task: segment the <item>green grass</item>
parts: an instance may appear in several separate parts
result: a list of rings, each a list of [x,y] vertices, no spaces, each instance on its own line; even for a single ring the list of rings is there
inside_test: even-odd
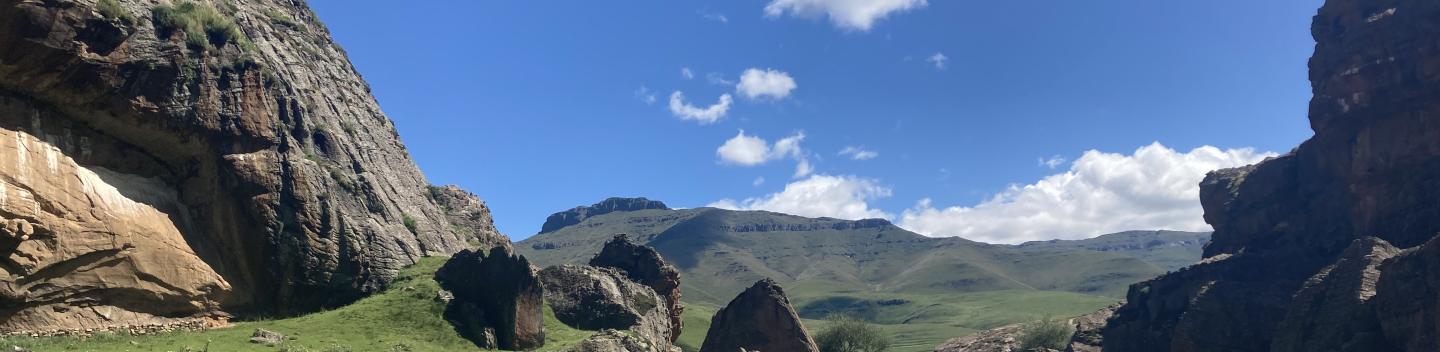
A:
[[[702,344],[711,324],[711,320],[718,309],[716,307],[688,302],[686,302],[684,312],[682,313],[683,325],[682,333],[675,343],[687,352],[697,351]]]
[[[99,0],[96,6],[97,11],[103,16],[107,18],[120,20],[127,23],[131,24],[135,23],[135,17],[126,10],[114,0]]]
[[[340,308],[294,318],[265,321],[240,322],[231,327],[198,332],[180,332],[149,336],[132,336],[113,334],[102,334],[89,338],[0,338],[0,346],[20,346],[36,351],[182,351],[188,349],[203,352],[208,345],[210,351],[473,351],[478,350],[471,342],[460,337],[442,317],[445,304],[435,299],[440,287],[433,279],[433,274],[448,258],[429,257],[404,270],[389,289]],[[547,349],[561,349],[589,336],[591,332],[573,329],[558,322],[547,306],[545,317]],[[282,333],[291,339],[278,346],[267,346],[249,343],[249,336],[257,327]]]
[[[204,49],[211,49],[229,44],[248,45],[248,40],[238,26],[227,16],[220,13],[214,8],[209,5],[186,0],[173,5],[158,5],[153,8],[152,13],[154,23],[158,29],[169,31],[180,31],[186,34],[186,43],[193,48]]]

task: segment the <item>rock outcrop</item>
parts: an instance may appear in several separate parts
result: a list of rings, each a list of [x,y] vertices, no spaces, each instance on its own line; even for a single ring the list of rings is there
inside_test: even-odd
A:
[[[624,331],[605,329],[583,340],[566,351],[573,352],[672,352],[679,350],[663,348],[651,341]]]
[[[664,299],[664,304],[669,315],[670,329],[669,341],[674,342],[680,335],[683,329],[682,315],[684,307],[681,301],[680,274],[677,268],[670,264],[652,247],[636,244],[630,241],[627,235],[622,234],[616,236],[606,243],[600,252],[588,262],[591,266],[615,268],[626,274],[629,278],[652,289]]]
[[[495,226],[490,210],[484,201],[474,194],[454,185],[434,186],[429,188],[431,199],[444,210],[446,216],[455,231],[463,237],[468,239],[472,247],[479,248],[491,248],[499,246],[511,247],[510,239],[499,232]]]
[[[47,331],[73,329],[112,329],[203,320],[220,323],[232,314],[288,314],[344,304],[384,287],[405,266],[426,255],[446,255],[464,248],[469,240],[449,223],[446,212],[428,198],[427,183],[357,72],[304,2],[281,0],[227,1],[74,0],[60,1],[0,0],[0,151],[0,213],[5,229],[0,236],[0,331]],[[184,23],[212,14],[219,20],[202,23],[206,33],[186,33]]]
[[[472,341],[480,348],[515,350],[527,350],[544,346],[543,314],[544,293],[535,268],[522,256],[511,254],[508,247],[501,246],[491,249],[488,255],[481,251],[463,250],[455,255],[436,272],[435,278],[443,288],[453,294],[444,314],[445,318],[452,323],[460,335]]]
[[[613,268],[603,268],[569,265],[551,266],[539,272],[540,279],[544,287],[545,299],[559,321],[569,326],[585,330],[600,330],[605,329],[626,330],[648,341],[656,348],[669,349],[671,345],[671,315],[662,298],[650,288],[630,280],[625,274]]]
[[[782,288],[772,280],[765,279],[758,282],[740,294],[715,314],[701,348],[700,352],[771,351],[818,352],[818,347],[794,310]]]
[[[1407,249],[1433,240],[1440,228],[1440,128],[1435,113],[1440,110],[1440,40],[1440,2],[1420,0],[1328,0],[1315,17],[1312,32],[1317,44],[1309,66],[1313,92],[1309,117],[1314,136],[1291,153],[1253,166],[1210,173],[1200,187],[1206,221],[1216,229],[1200,264],[1130,287],[1127,304],[1119,309],[1103,331],[1106,352],[1169,350],[1190,351],[1338,350],[1383,351],[1392,346],[1404,350],[1437,350],[1435,303],[1440,287],[1432,286],[1437,274],[1427,269],[1423,248],[1380,262],[1391,250],[1380,242]],[[1320,336],[1331,332],[1356,334],[1351,336]],[[1375,281],[1373,297],[1366,290]],[[1365,323],[1373,312],[1376,321]],[[1377,326],[1382,336],[1372,336]]]
[[[645,198],[624,198],[612,197],[587,207],[583,206],[550,215],[542,226],[541,234],[552,232],[567,226],[578,224],[587,218],[615,212],[634,211],[652,209],[668,210],[669,209],[663,202],[649,200]]]
[[[1032,322],[1007,325],[948,340],[935,348],[935,352],[1021,352],[1025,332],[1040,322]],[[1120,305],[1116,304],[1092,313],[1070,319],[1066,322],[1074,330],[1065,352],[1102,352],[1102,341],[1101,330],[1105,325],[1107,319],[1112,316],[1114,311]],[[1032,351],[1055,351],[1045,348],[1030,350]]]

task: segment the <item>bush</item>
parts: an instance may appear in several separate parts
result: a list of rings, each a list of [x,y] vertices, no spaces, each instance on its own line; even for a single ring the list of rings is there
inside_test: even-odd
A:
[[[182,1],[175,5],[158,5],[152,10],[152,14],[155,26],[160,30],[173,32],[178,30],[185,33],[187,44],[194,48],[210,49],[228,44],[246,45],[248,42],[239,28],[231,19],[221,14],[212,7],[190,1]]]
[[[1030,324],[1019,338],[1021,350],[1026,351],[1034,349],[1045,348],[1060,350],[1064,350],[1069,343],[1073,334],[1073,328],[1066,320],[1048,319]]]
[[[97,11],[106,18],[115,19],[131,24],[135,23],[135,18],[114,0],[100,0],[97,4]]]
[[[404,215],[402,220],[404,225],[410,232],[414,233],[418,233],[418,225],[417,220],[409,215]]]
[[[835,315],[827,318],[828,323],[826,328],[814,338],[821,352],[878,352],[888,350],[891,343],[890,337],[877,328],[862,320],[847,316]]]

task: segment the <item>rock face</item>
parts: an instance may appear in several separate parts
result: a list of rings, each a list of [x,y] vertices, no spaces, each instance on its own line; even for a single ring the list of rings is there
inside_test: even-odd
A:
[[[556,318],[567,325],[584,330],[599,330],[604,329],[627,330],[652,343],[655,348],[668,349],[671,343],[671,315],[662,298],[650,288],[630,280],[624,273],[612,268],[602,268],[568,265],[548,267],[540,272],[540,279],[544,286],[545,300],[554,311]]]
[[[426,255],[452,253],[466,247],[467,235],[455,231],[444,210],[427,197],[427,185],[367,86],[304,3],[285,0],[175,2],[168,14],[215,11],[228,20],[210,24],[220,35],[186,32],[155,18],[160,1],[116,0],[111,8],[92,0],[62,1],[0,0],[0,129],[0,253],[0,332],[115,328],[194,320],[222,321],[231,314],[287,314],[347,303],[385,286],[401,268]]]
[[[444,210],[446,217],[456,232],[471,241],[471,245],[480,248],[491,248],[499,246],[511,247],[509,238],[500,233],[494,224],[490,210],[484,201],[474,194],[453,185],[446,186],[433,186],[429,188],[431,199]]]
[[[1310,123],[1315,135],[1290,154],[1248,167],[1214,172],[1200,185],[1206,221],[1216,229],[1201,264],[1130,287],[1127,304],[1119,309],[1104,330],[1105,350],[1117,352],[1163,350],[1202,351],[1316,350],[1387,350],[1388,345],[1407,350],[1437,350],[1435,302],[1440,293],[1435,271],[1429,271],[1423,247],[1380,263],[1373,298],[1366,290],[1374,281],[1376,263],[1392,251],[1380,242],[1407,249],[1430,241],[1440,228],[1440,127],[1434,114],[1440,107],[1440,40],[1440,2],[1417,0],[1328,0],[1314,19],[1312,32],[1317,42],[1309,73],[1315,95],[1310,104]],[[1321,336],[1329,332],[1353,332],[1357,336]],[[1370,336],[1376,324],[1384,336]],[[1372,312],[1377,320],[1365,323]]]
[[[455,255],[438,270],[435,277],[444,289],[450,291],[453,295],[444,314],[462,336],[476,343],[477,347],[489,349],[528,350],[544,346],[543,318],[544,292],[535,269],[524,257],[511,254],[507,246],[492,248],[488,255],[479,251],[463,250]]]
[[[670,352],[676,350],[664,349],[647,340],[625,332],[611,329],[605,329],[587,338],[568,350],[570,352]]]
[[[782,288],[772,280],[766,279],[758,282],[740,294],[714,315],[711,324],[700,352],[767,351],[819,352],[817,346],[793,309]]]
[[[616,236],[604,245],[602,249],[590,262],[590,266],[615,268],[626,274],[630,279],[651,288],[664,299],[664,304],[669,315],[668,319],[670,323],[668,340],[673,343],[681,334],[683,327],[682,315],[684,307],[681,301],[680,274],[676,268],[665,261],[661,255],[653,248],[631,242],[627,236],[622,234]]]
[[[616,198],[607,199],[587,207],[578,207],[550,215],[542,226],[541,234],[552,232],[564,227],[580,223],[586,218],[616,212],[655,209],[666,210],[670,209],[662,202],[649,200],[645,198]]]
[[[979,332],[966,336],[952,339],[936,347],[935,352],[1021,352],[1022,339],[1027,329],[1035,323],[1018,323]],[[1095,312],[1068,320],[1074,331],[1066,352],[1097,352],[1102,351],[1102,342],[1101,329],[1105,326],[1107,318],[1112,317],[1114,310],[1120,306],[1116,304]],[[1054,351],[1048,349],[1042,351]]]

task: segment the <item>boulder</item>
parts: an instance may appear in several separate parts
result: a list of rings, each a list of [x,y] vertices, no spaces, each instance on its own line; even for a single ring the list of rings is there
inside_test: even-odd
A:
[[[1421,246],[1405,251],[1380,265],[1380,278],[1375,284],[1374,295],[1371,299],[1376,320],[1390,350],[1399,351],[1440,351],[1440,236]]]
[[[651,341],[644,338],[627,332],[610,329],[605,329],[583,340],[566,351],[573,352],[678,352],[678,348],[663,348]]]
[[[249,339],[249,343],[262,344],[269,346],[277,345],[285,341],[286,337],[281,333],[264,329],[256,329]]]
[[[965,336],[951,339],[936,347],[934,352],[1019,352],[1020,346],[1019,337],[1025,331],[1026,323],[1006,325],[996,328],[978,332]]]
[[[568,265],[548,267],[540,272],[540,279],[544,287],[545,299],[554,312],[557,319],[569,326],[585,330],[599,330],[604,329],[625,330],[648,341],[657,348],[666,349],[671,347],[671,335],[670,314],[662,299],[651,288],[634,282],[621,272],[613,268],[602,268]]]
[[[670,332],[669,340],[672,342],[679,338],[683,328],[682,314],[685,307],[681,301],[680,272],[670,264],[653,248],[631,242],[627,235],[621,234],[606,243],[600,252],[589,261],[590,266],[615,268],[626,274],[631,280],[650,287],[663,298],[666,309],[669,314]]]
[[[544,293],[535,268],[522,256],[511,254],[507,246],[492,248],[487,256],[483,251],[463,250],[455,255],[436,272],[435,278],[443,288],[453,294],[446,308],[444,315],[461,335],[475,343],[479,347],[488,349],[527,350],[544,346],[543,315]]]
[[[818,352],[818,347],[794,310],[782,288],[772,280],[764,279],[742,292],[714,315],[711,324],[701,348],[701,352],[728,352],[744,350],[755,351]]]

